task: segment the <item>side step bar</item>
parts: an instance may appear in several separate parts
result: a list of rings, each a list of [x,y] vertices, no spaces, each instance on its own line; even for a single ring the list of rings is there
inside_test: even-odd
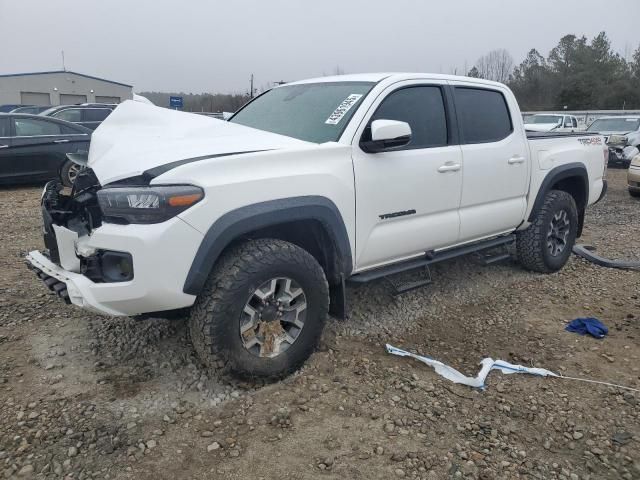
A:
[[[466,245],[448,250],[437,252],[425,252],[424,257],[403,262],[367,271],[351,276],[348,280],[349,283],[356,284],[361,284],[400,273],[424,267],[447,260],[484,250],[500,246],[505,246],[514,242],[516,237],[514,233],[509,235],[503,236]],[[492,263],[509,258],[509,254],[502,254],[484,259],[486,264]],[[427,284],[426,280],[422,285]]]

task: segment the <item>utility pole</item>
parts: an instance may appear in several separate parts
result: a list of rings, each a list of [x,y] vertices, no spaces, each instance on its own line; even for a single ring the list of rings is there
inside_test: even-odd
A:
[[[61,52],[62,59],[62,63],[63,71],[67,72],[66,71],[65,60],[64,51],[63,49]]]
[[[250,81],[250,98],[252,99],[254,96],[254,76],[255,75],[251,74]]]

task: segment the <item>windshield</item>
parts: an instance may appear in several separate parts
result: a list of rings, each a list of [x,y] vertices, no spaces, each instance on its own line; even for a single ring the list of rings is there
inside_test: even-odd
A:
[[[553,115],[533,115],[527,119],[525,123],[530,124],[555,124],[561,121],[562,117]]]
[[[292,85],[275,88],[257,98],[242,109],[228,121],[230,122],[315,143],[320,143],[337,141],[354,113],[373,86],[373,82],[327,82],[321,83]]]
[[[637,130],[640,126],[640,118],[626,118],[618,118],[596,119],[587,129],[587,131],[594,132],[604,131],[605,132],[627,132]]]

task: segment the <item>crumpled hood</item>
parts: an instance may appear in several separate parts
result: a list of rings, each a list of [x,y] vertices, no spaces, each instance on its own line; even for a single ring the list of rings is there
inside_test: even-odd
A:
[[[125,101],[96,129],[92,136],[88,160],[88,165],[94,172],[102,185],[141,174],[147,170],[170,163],[197,157],[297,147],[311,145],[310,143],[289,137],[247,127],[200,115],[181,112],[133,101]]]

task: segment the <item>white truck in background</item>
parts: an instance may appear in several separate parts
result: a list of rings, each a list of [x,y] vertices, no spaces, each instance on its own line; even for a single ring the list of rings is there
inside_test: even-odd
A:
[[[526,131],[537,132],[574,132],[579,130],[577,117],[572,115],[556,114],[534,114],[525,118],[524,125]]]
[[[526,133],[515,97],[505,85],[484,80],[431,74],[363,74],[312,79],[279,86],[257,97],[226,122],[133,102],[124,102],[94,133],[86,169],[81,172],[70,194],[54,182],[46,185],[42,201],[46,250],[29,252],[27,260],[45,284],[68,302],[107,315],[158,316],[177,311],[187,316],[192,340],[204,363],[242,376],[278,378],[298,368],[317,345],[328,311],[342,318],[347,314],[346,283],[363,283],[458,256],[515,241],[518,259],[526,269],[547,273],[562,269],[583,226],[585,209],[605,196],[607,148],[601,136],[594,134]],[[398,287],[400,293],[420,284]]]

